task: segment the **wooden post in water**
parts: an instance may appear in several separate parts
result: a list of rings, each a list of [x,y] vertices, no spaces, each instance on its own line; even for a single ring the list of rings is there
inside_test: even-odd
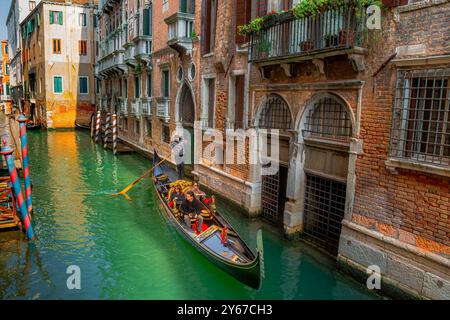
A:
[[[117,151],[117,116],[115,112],[112,116],[112,146],[113,154],[116,155]]]
[[[99,136],[100,132],[101,116],[101,111],[99,110],[97,111],[96,120],[95,137],[95,143],[98,143]]]
[[[3,145],[2,150],[0,153],[4,156],[7,163],[8,169],[10,176],[15,196],[17,200],[17,204],[20,210],[22,221],[27,235],[30,240],[34,240],[35,238],[29,212],[28,211],[25,199],[24,199],[17,171],[14,162],[14,156],[12,155],[14,151],[11,147],[8,146],[5,139],[2,140]]]
[[[91,117],[90,126],[90,135],[91,139],[94,139],[95,131],[95,115],[94,113]]]
[[[103,140],[103,147],[106,149],[108,145],[109,137],[110,133],[111,115],[108,111],[105,123],[105,128]]]
[[[22,113],[17,120],[19,122],[20,132],[20,137],[22,153],[23,171],[24,179],[25,193],[28,212],[31,214],[32,210],[32,194],[30,176],[29,161],[28,152],[27,139],[26,124],[28,120]]]

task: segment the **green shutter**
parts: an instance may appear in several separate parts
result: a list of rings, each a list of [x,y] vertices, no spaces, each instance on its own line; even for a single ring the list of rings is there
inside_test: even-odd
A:
[[[40,14],[37,14],[37,25],[39,28],[40,24]]]
[[[149,13],[149,9],[144,9],[143,12],[143,34],[146,35],[150,35],[150,29],[149,18],[150,14]]]
[[[59,25],[63,25],[63,14],[62,12],[58,12],[58,23]]]
[[[49,17],[50,23],[50,24],[54,24],[54,16],[53,11],[50,11]]]
[[[54,77],[54,93],[62,93],[62,77],[56,76],[58,77]]]

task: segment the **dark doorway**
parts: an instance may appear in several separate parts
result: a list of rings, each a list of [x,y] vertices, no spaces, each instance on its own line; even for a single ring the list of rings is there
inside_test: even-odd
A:
[[[287,202],[286,195],[288,169],[284,166],[280,166],[278,172],[272,175],[264,175],[262,178],[262,189],[261,193],[262,209],[262,216],[275,224],[280,225],[283,223],[283,218],[285,206],[286,200]]]

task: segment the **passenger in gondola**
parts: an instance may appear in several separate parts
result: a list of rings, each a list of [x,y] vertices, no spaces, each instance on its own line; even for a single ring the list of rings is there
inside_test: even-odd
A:
[[[185,197],[181,190],[180,186],[179,185],[175,185],[177,186],[174,186],[173,190],[170,194],[169,202],[168,205],[172,208],[181,204],[185,199]]]
[[[184,216],[184,220],[186,224],[190,229],[191,225],[191,219],[197,219],[198,224],[197,229],[198,232],[202,232],[203,217],[201,216],[202,206],[201,202],[196,198],[193,191],[187,191],[186,193],[185,200],[180,204],[180,209]]]

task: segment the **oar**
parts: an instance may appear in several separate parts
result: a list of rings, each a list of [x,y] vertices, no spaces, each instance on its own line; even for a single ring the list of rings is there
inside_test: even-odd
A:
[[[139,178],[129,185],[124,189],[118,193],[112,195],[116,195],[116,196],[120,195],[124,195],[141,180],[149,174],[157,167],[165,161],[169,159],[171,156],[170,154],[169,156],[165,158],[158,163],[143,175]]]

